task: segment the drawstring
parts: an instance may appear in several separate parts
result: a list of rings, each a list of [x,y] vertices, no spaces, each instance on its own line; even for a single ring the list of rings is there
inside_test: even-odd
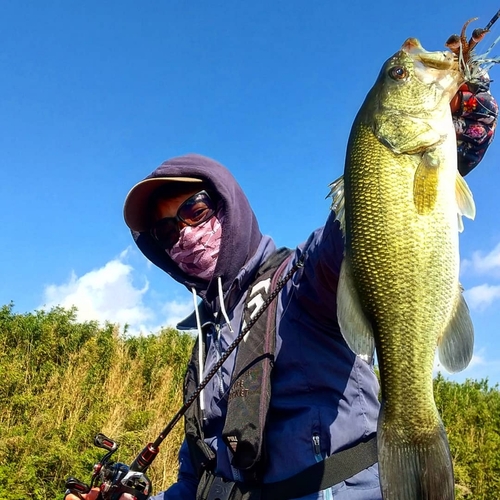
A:
[[[199,377],[198,384],[203,380],[203,373],[205,369],[204,363],[205,359],[203,345],[203,333],[201,327],[200,314],[197,301],[196,289],[192,286],[191,291],[193,295],[194,313],[196,317],[196,327],[198,330],[198,355]],[[217,279],[217,284],[219,292],[219,297],[220,307],[222,315],[226,321],[229,331],[233,331],[224,303],[224,294],[222,290],[222,279],[219,275]],[[203,418],[205,418],[205,399],[203,396],[203,388],[200,393],[200,408]]]
[[[204,343],[203,339],[201,323],[199,313],[197,302],[197,296],[196,291],[194,287],[192,287],[191,292],[192,290],[196,321],[198,333],[198,346],[199,368],[199,382],[203,381],[204,365]],[[201,413],[204,419],[205,404],[204,399],[203,388],[200,393],[199,401]]]
[[[198,348],[199,370],[199,384],[203,380],[204,368],[204,345],[201,322],[197,302],[197,296],[195,288],[193,286],[191,289],[193,295],[193,299],[198,335]],[[218,277],[218,289],[221,312],[227,324],[230,331],[233,332],[233,330],[225,307],[224,300],[221,277]],[[200,403],[200,408],[203,418],[205,418],[205,404],[203,390],[203,388],[200,393],[199,401]]]
[[[222,280],[220,276],[219,276],[217,280],[218,286],[219,300],[220,304],[221,312],[227,324],[230,331],[230,332],[234,332],[233,331],[227,312],[225,308],[223,292],[222,285]]]

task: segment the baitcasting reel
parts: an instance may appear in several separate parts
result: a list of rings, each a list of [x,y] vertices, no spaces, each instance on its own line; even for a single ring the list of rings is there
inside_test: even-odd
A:
[[[111,456],[115,453],[119,446],[119,444],[99,432],[94,439],[94,445],[108,451],[103,457],[94,467],[90,485],[84,483],[73,477],[69,477],[66,482],[67,494],[71,493],[83,499],[82,494],[87,493],[95,486],[99,486],[100,490],[100,498],[103,500],[118,500],[123,493],[128,493],[134,496],[138,500],[148,500],[152,489],[151,482],[144,472],[135,470],[123,463],[110,461]]]

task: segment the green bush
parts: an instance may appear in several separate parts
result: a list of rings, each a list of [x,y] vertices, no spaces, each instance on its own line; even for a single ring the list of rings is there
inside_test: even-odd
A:
[[[454,461],[455,479],[457,486],[457,499],[492,500],[500,497],[500,392],[498,386],[490,387],[487,380],[476,381],[468,380],[462,384],[448,381],[439,373],[434,382],[435,400],[442,417],[447,432]]]

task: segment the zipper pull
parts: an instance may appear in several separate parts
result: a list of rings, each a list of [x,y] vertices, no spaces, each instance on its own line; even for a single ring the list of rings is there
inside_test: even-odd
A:
[[[316,456],[321,456],[320,439],[320,438],[318,433],[314,433],[312,437],[313,445],[313,449]]]

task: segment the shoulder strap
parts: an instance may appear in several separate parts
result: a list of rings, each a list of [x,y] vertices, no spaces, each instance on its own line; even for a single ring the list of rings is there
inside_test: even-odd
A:
[[[248,335],[238,348],[232,382],[228,398],[227,414],[222,436],[226,443],[233,451],[232,465],[240,470],[251,472],[250,476],[256,481],[258,472],[256,467],[262,457],[263,451],[264,431],[271,394],[271,371],[274,365],[276,318],[276,300],[273,301],[256,322]],[[266,261],[257,274],[257,278],[250,289],[245,303],[243,329],[266,301],[281,276],[291,254],[290,249],[280,249]]]

